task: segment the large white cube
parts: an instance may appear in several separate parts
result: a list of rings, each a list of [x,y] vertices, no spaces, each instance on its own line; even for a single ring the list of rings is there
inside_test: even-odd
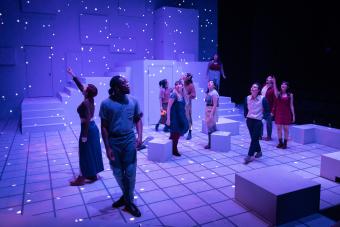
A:
[[[334,181],[339,181],[340,179],[340,150],[339,152],[335,152],[321,155],[321,159],[320,176],[328,179]]]
[[[339,141],[340,135],[340,129],[327,127],[325,126],[315,125],[315,142],[321,144],[332,147],[338,149],[340,149],[340,139]]]
[[[221,116],[218,120],[217,124],[216,122],[216,127],[218,131],[230,132],[232,136],[233,135],[239,135],[239,121],[237,121],[222,117]],[[202,133],[207,134],[208,134],[208,132],[205,120],[202,120]]]
[[[315,142],[315,125],[311,124],[308,124],[304,125],[296,125],[291,127],[291,137],[293,141],[302,144],[306,144]]]
[[[217,131],[211,134],[211,150],[216,151],[226,152],[230,150],[231,132]]]
[[[236,174],[235,179],[235,199],[243,204],[250,209],[253,210],[268,220],[274,225],[280,225],[300,218],[318,212],[320,201],[320,191],[321,185],[309,179],[304,178],[296,174],[289,172],[281,167],[270,167]]]
[[[152,139],[148,144],[148,159],[151,161],[161,162],[165,162],[172,158],[172,140],[166,139]]]

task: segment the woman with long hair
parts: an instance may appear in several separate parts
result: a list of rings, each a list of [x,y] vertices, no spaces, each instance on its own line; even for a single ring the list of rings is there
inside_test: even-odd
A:
[[[196,98],[196,92],[194,84],[192,79],[193,77],[194,76],[190,73],[186,73],[182,78],[184,82],[185,99],[186,105],[185,104],[186,115],[188,120],[189,126],[189,131],[187,135],[186,139],[189,140],[192,138],[192,128],[193,124],[192,115],[192,100]]]
[[[168,105],[167,112],[167,125],[170,126],[170,138],[173,142],[172,147],[172,151],[173,155],[178,156],[182,156],[179,152],[177,147],[180,136],[182,136],[187,132],[189,127],[188,122],[186,115],[185,108],[185,103],[184,96],[183,85],[181,81],[177,81],[176,83],[175,81],[175,87],[171,93]]]
[[[277,127],[277,131],[279,143],[278,142],[277,148],[287,149],[287,143],[289,135],[289,125],[295,122],[295,114],[293,100],[293,95],[289,90],[289,83],[285,81],[282,82],[280,87],[280,91],[278,91],[276,84],[276,80],[277,79],[273,78],[274,88],[275,97],[276,97],[274,105],[272,110],[272,114],[274,115],[276,127]],[[282,131],[284,132],[284,140],[283,138]]]
[[[208,135],[208,143],[209,144],[204,147],[206,149],[210,149],[211,147],[211,134],[215,131],[217,130],[216,125],[218,118],[217,113],[217,109],[219,105],[219,95],[217,91],[218,87],[215,80],[210,80],[208,83],[208,88],[206,94],[205,103],[206,101],[205,118],[205,122],[207,127]]]
[[[91,183],[97,180],[97,174],[104,170],[101,151],[100,139],[99,132],[98,128],[93,119],[94,114],[95,110],[94,99],[98,92],[96,87],[92,84],[88,84],[87,86],[83,86],[77,77],[76,77],[71,68],[67,68],[67,73],[71,76],[79,89],[83,93],[84,99],[77,109],[81,122],[81,130],[79,140],[79,165],[81,174],[74,180],[70,182],[70,186],[78,186],[83,185],[86,183]]]

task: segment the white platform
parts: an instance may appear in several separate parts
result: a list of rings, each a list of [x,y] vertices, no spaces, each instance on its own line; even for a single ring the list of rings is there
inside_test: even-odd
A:
[[[291,127],[291,136],[293,141],[298,143],[303,144],[313,143],[315,140],[315,125],[311,124],[306,124],[308,125],[295,125]]]
[[[217,131],[211,134],[211,150],[215,151],[226,152],[230,150],[231,134],[230,132],[218,131]]]
[[[321,155],[321,161],[320,172],[320,176],[328,179],[334,181],[336,181],[336,179],[340,179],[340,150],[339,152],[335,152]]]
[[[304,144],[313,143],[317,143],[335,148],[340,149],[340,129],[333,128],[312,124],[308,124],[304,125],[295,125],[291,127],[291,137],[293,141],[299,143]]]
[[[152,139],[148,144],[148,160],[152,161],[161,162],[165,162],[171,159],[172,155],[172,140],[166,139]]]
[[[304,178],[279,167],[271,167],[269,168],[254,170],[248,172],[238,173],[235,176],[235,199],[243,204],[250,209],[253,210],[268,220],[274,225],[278,225],[304,217],[314,213],[318,212],[320,200],[320,191],[321,185],[309,179]]]
[[[241,122],[230,119],[222,117],[219,117],[217,124],[216,122],[216,127],[218,131],[230,132],[232,136],[233,135],[239,135],[239,125],[240,123]],[[206,124],[204,118],[202,121],[202,132],[206,134],[208,133],[207,130]]]
[[[21,129],[22,133],[37,132],[50,131],[65,130],[66,126],[65,113],[62,103],[58,98],[54,97],[40,97],[38,98],[25,98],[21,105]]]

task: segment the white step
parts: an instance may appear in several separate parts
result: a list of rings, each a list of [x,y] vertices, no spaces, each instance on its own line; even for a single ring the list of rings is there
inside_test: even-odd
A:
[[[56,108],[54,109],[49,109],[39,110],[35,110],[23,111],[22,114],[22,118],[42,117],[46,117],[59,116],[64,115],[64,109],[62,108]]]
[[[62,103],[58,98],[54,97],[41,97],[39,98],[25,98],[22,103],[21,106],[21,111],[37,110],[48,109],[62,108]]]
[[[231,101],[231,97],[221,96],[219,96],[219,102],[222,103],[230,103]]]
[[[31,125],[32,126],[46,124],[56,124],[65,123],[65,116],[63,115],[59,116],[47,117],[30,117],[22,118],[22,124],[23,126],[27,126]]]
[[[231,102],[219,102],[219,108],[225,109],[226,108],[235,108],[235,103]]]
[[[69,95],[64,92],[58,92],[57,96],[62,103],[63,103],[69,99],[70,97],[70,95]]]
[[[58,123],[60,124],[45,124],[35,125],[37,126],[32,125],[22,126],[22,133],[36,132],[53,131],[64,130],[66,129],[66,125],[62,123]]]
[[[219,116],[224,115],[230,115],[239,114],[239,109],[235,108],[218,108],[218,114]]]
[[[232,120],[239,121],[241,122],[245,120],[244,116],[241,114],[235,114],[231,115],[219,115],[219,118],[224,117],[222,118],[227,118]]]

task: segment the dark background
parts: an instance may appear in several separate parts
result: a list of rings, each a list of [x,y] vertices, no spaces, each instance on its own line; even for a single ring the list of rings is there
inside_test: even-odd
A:
[[[340,77],[340,58],[339,54],[340,30],[340,15],[339,8],[335,6],[335,1],[318,1],[314,3],[310,1],[227,1],[219,0],[218,5],[218,51],[224,66],[224,71],[228,78],[221,82],[221,95],[231,96],[234,102],[241,104],[245,96],[249,94],[250,87],[253,82],[259,82],[263,84],[268,74],[274,74],[280,86],[282,79],[290,83],[291,92],[294,93],[294,103],[296,115],[296,123],[300,124],[307,123],[313,123],[340,128],[340,87],[337,81]]]

